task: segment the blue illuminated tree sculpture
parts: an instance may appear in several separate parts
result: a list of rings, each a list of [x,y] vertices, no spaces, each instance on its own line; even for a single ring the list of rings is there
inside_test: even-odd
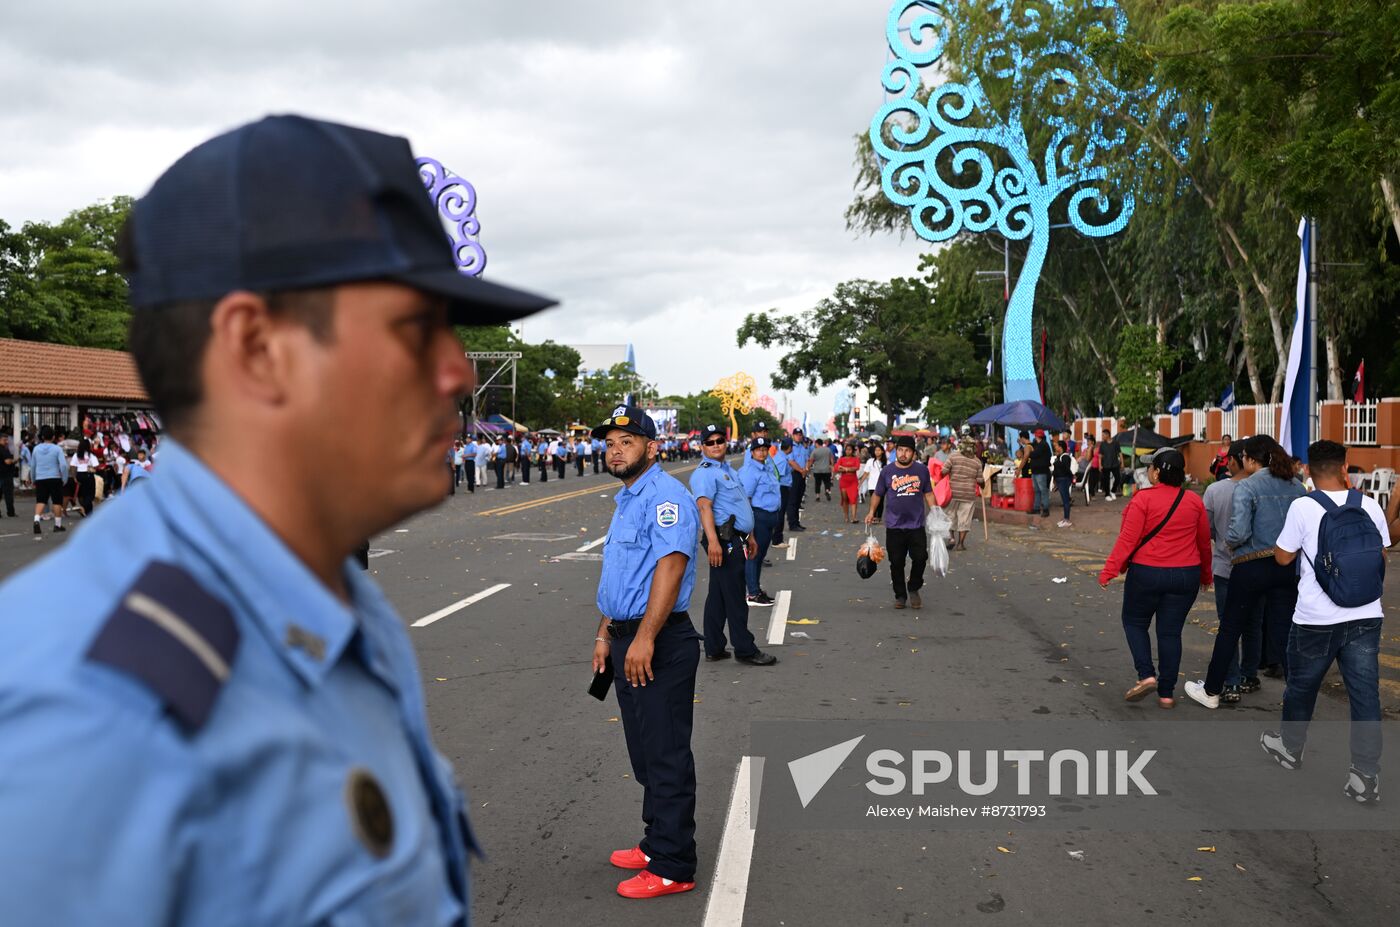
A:
[[[1133,214],[1132,174],[1151,165],[1147,139],[1127,128],[1157,121],[1174,97],[1149,83],[1128,90],[1115,68],[1102,66],[1077,39],[1097,37],[1112,41],[1126,36],[1127,18],[1114,0],[894,0],[885,28],[892,56],[882,75],[887,100],[872,119],[869,138],[882,165],[882,190],[894,205],[908,208],[915,233],[931,242],[946,241],[961,233],[998,232],[1009,240],[1029,240],[1024,263],[1009,302],[1003,333],[1004,400],[1040,399],[1035,372],[1032,321],[1036,287],[1049,247],[1053,215],[1086,236],[1101,237],[1121,232]],[[923,69],[930,69],[934,86],[924,87]],[[1168,125],[1178,129],[1185,117],[1179,113]]]
[[[487,256],[477,237],[480,231],[480,222],[474,213],[477,195],[472,184],[450,171],[434,158],[420,157],[417,161],[420,177],[439,214],[453,249],[453,256],[459,272],[472,276],[480,276],[484,270]]]

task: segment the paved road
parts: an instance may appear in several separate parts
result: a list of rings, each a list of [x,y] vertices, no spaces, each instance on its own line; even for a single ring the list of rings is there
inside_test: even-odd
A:
[[[468,788],[474,824],[488,855],[473,871],[476,924],[705,924],[737,924],[718,915],[727,901],[747,925],[868,924],[994,922],[1091,925],[1196,920],[1306,924],[1394,924],[1400,899],[1393,868],[1400,841],[1393,833],[1251,831],[1019,832],[1014,827],[983,831],[753,832],[751,855],[741,832],[726,851],[727,878],[717,887],[713,876],[731,797],[753,719],[958,719],[984,722],[1089,719],[1129,729],[1167,718],[1216,724],[1241,715],[1181,705],[1168,717],[1149,701],[1127,706],[1120,697],[1132,675],[1117,619],[1120,590],[1099,591],[1091,578],[1001,528],[954,561],[949,577],[932,581],[924,611],[893,611],[884,575],[862,582],[851,567],[857,539],[833,506],[811,504],[792,561],[777,550],[767,589],[792,591],[788,620],[815,619],[817,624],[787,625],[775,668],[700,663],[694,744],[699,782],[700,887],[696,892],[642,904],[613,894],[622,873],[606,864],[609,850],[633,844],[639,833],[640,790],[631,779],[615,703],[587,698],[599,548],[581,550],[604,536],[616,483],[606,476],[571,476],[566,481],[458,496],[374,541],[373,571],[409,623],[424,619],[506,583],[510,584],[411,631],[420,658],[436,740],[456,764]],[[0,570],[9,571],[56,541],[0,536]],[[1280,684],[1272,680],[1243,710],[1262,725],[1274,718]],[[1203,670],[1207,648],[1188,639],[1186,670]],[[1346,718],[1341,699],[1323,699],[1321,716]],[[706,587],[703,568],[692,611],[698,615]],[[756,630],[771,613],[755,610]]]

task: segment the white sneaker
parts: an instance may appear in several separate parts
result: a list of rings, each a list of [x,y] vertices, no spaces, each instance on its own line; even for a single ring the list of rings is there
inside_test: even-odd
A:
[[[1115,501],[1117,497],[1113,494],[1109,493],[1105,498],[1109,501]]]
[[[1280,733],[1273,731],[1266,731],[1261,735],[1260,742],[1261,748],[1276,762],[1285,769],[1296,770],[1302,766],[1301,755],[1295,754],[1287,748]]]
[[[1220,695],[1208,695],[1205,689],[1204,680],[1186,681],[1184,689],[1187,695],[1196,702],[1209,709],[1218,709],[1220,702]]]
[[[1380,801],[1378,776],[1368,777],[1358,771],[1353,766],[1349,771],[1348,780],[1344,787],[1344,794],[1355,801],[1361,803],[1374,803]]]
[[[1063,519],[1057,523],[1057,528],[1066,528],[1072,526],[1072,522]]]

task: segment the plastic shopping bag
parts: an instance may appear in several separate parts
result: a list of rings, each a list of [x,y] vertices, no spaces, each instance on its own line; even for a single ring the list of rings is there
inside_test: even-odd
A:
[[[939,575],[946,575],[948,571],[949,557],[947,543],[952,523],[945,511],[941,508],[930,509],[926,523],[926,530],[928,538],[929,560],[929,568]]]
[[[878,565],[885,557],[885,551],[872,532],[858,550],[857,563],[857,573],[864,579],[868,579],[877,572]]]

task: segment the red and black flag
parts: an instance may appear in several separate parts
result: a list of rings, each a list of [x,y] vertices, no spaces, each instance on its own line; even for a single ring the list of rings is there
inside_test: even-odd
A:
[[[1365,401],[1364,378],[1364,358],[1360,363],[1354,376],[1352,384],[1353,401],[1359,405]]]

